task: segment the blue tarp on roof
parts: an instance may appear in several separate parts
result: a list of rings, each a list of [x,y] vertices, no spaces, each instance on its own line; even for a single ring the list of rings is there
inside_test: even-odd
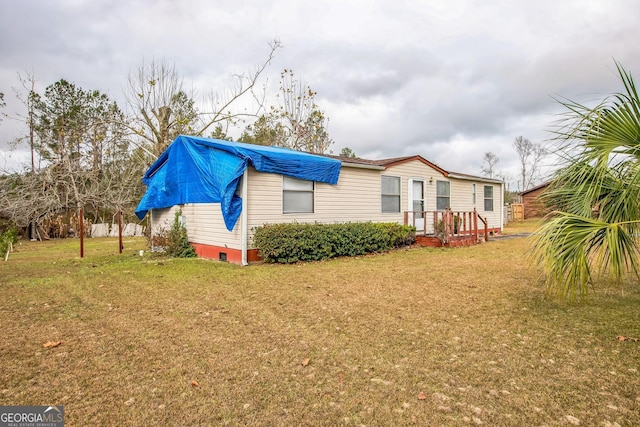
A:
[[[311,154],[280,148],[181,135],[167,148],[147,171],[142,180],[148,188],[136,210],[136,214],[141,220],[150,209],[164,208],[187,203],[221,203],[221,208],[226,227],[231,232],[240,215],[243,201],[236,193],[237,186],[247,166],[252,165],[257,171],[287,175],[301,179],[336,184],[340,173],[341,161]]]

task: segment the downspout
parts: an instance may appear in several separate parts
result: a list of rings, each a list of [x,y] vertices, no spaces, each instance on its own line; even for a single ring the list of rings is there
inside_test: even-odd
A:
[[[501,234],[504,230],[504,208],[505,204],[504,203],[504,180],[500,185],[500,197],[501,201],[500,216],[501,216],[500,221],[501,226],[500,229]]]
[[[242,187],[241,233],[241,262],[243,266],[248,266],[248,259],[247,255],[248,249],[248,228],[247,230],[248,222],[247,208],[248,204],[247,198],[248,192],[248,165],[243,172]]]
[[[150,209],[149,212],[148,224],[149,230],[150,243],[151,253],[155,252],[153,235],[153,209]]]

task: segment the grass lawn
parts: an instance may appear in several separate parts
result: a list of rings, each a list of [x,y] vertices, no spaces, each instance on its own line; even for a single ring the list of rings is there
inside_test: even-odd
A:
[[[526,257],[530,242],[527,238],[502,239],[468,248],[446,249],[421,248],[376,255],[288,266],[259,264],[246,267],[195,259],[175,260],[137,254],[146,247],[146,240],[125,238],[125,253],[118,255],[116,239],[88,239],[83,260],[79,256],[79,241],[72,239],[39,243],[23,242],[6,262],[0,262],[0,322],[3,340],[0,350],[0,405],[64,405],[66,426],[105,425],[348,425],[540,425],[627,426],[640,425],[640,342],[616,337],[640,338],[640,288],[635,281],[624,288],[599,289],[587,304],[572,304],[547,297]],[[512,234],[532,231],[531,223],[513,225]],[[46,342],[62,342],[56,347],[44,348]]]

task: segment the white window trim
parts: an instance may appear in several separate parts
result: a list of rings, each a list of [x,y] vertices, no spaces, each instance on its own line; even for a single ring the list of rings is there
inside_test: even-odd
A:
[[[442,197],[446,197],[438,195],[438,183],[440,182],[444,182],[449,184],[448,187],[449,191],[448,192],[448,196],[446,196],[448,199],[448,207],[451,208],[451,182],[446,180],[437,180],[436,183],[436,210],[441,211],[445,210],[443,209],[438,209],[438,198]]]
[[[284,215],[299,214],[314,214],[316,202],[315,201],[315,181],[307,181],[296,178],[283,175],[282,186],[282,212]],[[292,192],[301,193],[311,193],[312,197],[312,205],[310,211],[301,211],[285,210],[285,194],[286,192],[294,193]],[[312,186],[311,190],[303,190],[285,189],[285,180],[289,179],[306,182],[311,182]]]
[[[401,204],[402,202],[402,179],[400,176],[386,175],[381,175],[380,186],[381,184],[380,193],[381,194],[380,201],[381,205],[380,210],[382,214],[397,214],[402,212]],[[388,178],[393,178],[398,180],[399,186],[397,194],[383,193],[382,185],[382,181],[385,177]],[[383,196],[391,196],[398,197],[398,211],[384,211],[384,205],[382,202]]]
[[[408,178],[408,190],[407,211],[414,211],[413,203],[415,201],[413,193],[413,182],[422,182],[422,187],[423,193],[421,199],[423,203],[423,211],[426,211],[426,192],[427,194],[426,180],[423,178]]]
[[[483,210],[486,212],[493,212],[495,209],[495,201],[494,196],[495,190],[493,185],[484,185],[483,192],[483,202],[484,200],[483,206]],[[486,204],[487,200],[491,200],[492,203],[491,210],[487,210],[486,208]],[[486,188],[491,188],[491,197],[486,197]]]
[[[476,183],[473,183],[472,186],[472,202],[475,207],[477,204],[477,188]]]

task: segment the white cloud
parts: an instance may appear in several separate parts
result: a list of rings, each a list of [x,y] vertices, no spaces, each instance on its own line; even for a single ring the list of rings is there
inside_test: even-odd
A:
[[[511,142],[519,134],[541,143],[559,108],[551,96],[562,96],[591,103],[620,88],[613,59],[620,61],[631,73],[640,74],[640,60],[635,47],[640,35],[638,21],[640,2],[628,0],[605,3],[600,0],[541,1],[533,2],[454,0],[450,1],[324,0],[292,2],[286,0],[234,2],[147,0],[124,2],[112,0],[63,0],[52,2],[25,0],[17,2],[0,2],[0,16],[4,17],[0,32],[0,91],[7,93],[18,84],[15,74],[33,71],[41,89],[63,77],[86,89],[99,89],[124,105],[122,92],[129,72],[136,69],[144,59],[163,59],[174,63],[186,82],[201,94],[223,90],[233,73],[251,69],[266,56],[269,41],[277,36],[284,44],[269,69],[270,83],[276,85],[282,68],[289,68],[318,92],[317,100],[330,118],[330,134],[336,142],[335,152],[347,145],[360,155],[381,158],[419,153],[447,169],[478,174],[483,153],[490,150],[500,156],[499,168],[509,171],[518,170]],[[0,148],[6,145],[19,132],[5,121],[0,124]],[[20,105],[9,95],[6,112],[19,113]]]

